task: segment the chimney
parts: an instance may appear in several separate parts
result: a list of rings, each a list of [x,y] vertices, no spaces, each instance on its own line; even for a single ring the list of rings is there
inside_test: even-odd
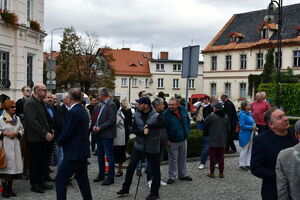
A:
[[[160,59],[163,60],[168,60],[168,52],[160,52]]]
[[[122,48],[122,50],[125,50],[130,51],[130,48]]]

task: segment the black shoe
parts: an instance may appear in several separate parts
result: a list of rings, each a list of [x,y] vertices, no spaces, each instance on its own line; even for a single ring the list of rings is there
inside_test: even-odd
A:
[[[147,196],[146,200],[154,200],[159,199],[159,196],[158,195],[150,194],[151,195]]]
[[[192,181],[192,178],[188,176],[185,177],[181,178],[180,179],[180,180],[191,181]]]
[[[168,179],[167,184],[171,184],[175,183],[175,180],[171,179]]]
[[[50,182],[54,182],[54,179],[49,176],[47,176],[46,178],[45,176],[45,181]]]
[[[121,190],[116,193],[116,194],[120,196],[124,196],[129,194],[129,190],[127,190],[122,188]]]
[[[105,181],[103,181],[101,185],[106,186],[114,184],[114,180],[112,179],[107,178]]]
[[[105,180],[105,177],[103,176],[98,176],[92,181],[95,182],[100,182]]]
[[[32,191],[38,193],[44,193],[44,189],[38,185],[32,185],[31,190]]]
[[[243,171],[248,171],[248,169],[244,166],[240,166],[239,169]]]
[[[251,167],[250,166],[246,166],[247,171],[248,170],[251,170]]]
[[[48,184],[45,182],[40,185],[40,187],[44,190],[52,190],[53,189],[53,185]]]

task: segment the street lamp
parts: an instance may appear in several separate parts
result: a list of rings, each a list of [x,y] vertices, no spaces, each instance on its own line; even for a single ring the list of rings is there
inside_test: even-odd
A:
[[[276,70],[277,68],[276,75],[276,98],[275,102],[277,107],[279,108],[280,106],[280,73],[282,62],[282,40],[281,36],[283,19],[283,10],[282,12],[283,4],[283,0],[271,0],[271,1],[268,7],[268,14],[265,18],[265,21],[269,23],[275,21],[275,14],[279,15],[278,16],[277,22],[278,22],[277,42],[277,49],[278,47],[277,54],[277,63]]]
[[[59,27],[57,28],[53,28],[51,31],[51,41],[50,54],[50,58],[53,59],[52,55],[53,47],[53,32],[56,30],[64,29],[66,27]]]

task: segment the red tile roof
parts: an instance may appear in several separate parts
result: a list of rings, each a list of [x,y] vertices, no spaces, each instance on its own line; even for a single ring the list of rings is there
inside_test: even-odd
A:
[[[148,59],[152,58],[152,54],[153,53],[149,52],[131,51],[131,50],[127,48],[125,49],[105,49],[104,54],[107,55],[111,54],[114,60],[109,62],[108,65],[115,70],[115,74],[118,75],[130,75],[147,76],[151,76],[150,71]]]

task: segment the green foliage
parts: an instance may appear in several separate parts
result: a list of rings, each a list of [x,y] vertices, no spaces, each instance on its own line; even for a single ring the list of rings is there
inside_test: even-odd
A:
[[[300,100],[299,102],[300,96],[300,83],[281,83],[280,86],[280,101],[281,105],[284,109],[287,115],[298,116],[300,116]],[[267,96],[271,103],[271,105],[275,105],[276,93],[276,84],[260,84],[259,87],[258,91],[262,91],[266,92]]]
[[[1,10],[0,8],[0,15],[2,19],[7,26],[10,26],[16,29],[16,27],[17,29],[19,25],[18,22],[18,17],[15,13],[7,11],[8,10]]]
[[[196,129],[196,125],[197,127],[196,123],[191,123],[190,128],[191,129]]]
[[[269,49],[267,54],[266,57],[266,61],[264,65],[263,72],[261,78],[263,83],[271,83],[272,81],[272,76],[274,65],[274,59],[273,52],[274,54],[274,49],[272,48],[273,49]]]
[[[248,77],[248,94],[251,98],[253,94],[253,91],[255,95],[257,92],[257,90],[260,83],[261,85],[262,79],[262,75],[256,75],[250,74]]]
[[[280,74],[280,82],[283,83],[295,83],[300,82],[300,77],[296,75],[296,77],[293,73],[293,70],[289,67],[288,66],[287,71],[281,71]],[[272,79],[273,81],[271,82],[275,83],[276,81],[277,75],[278,74],[274,73],[272,75]]]

